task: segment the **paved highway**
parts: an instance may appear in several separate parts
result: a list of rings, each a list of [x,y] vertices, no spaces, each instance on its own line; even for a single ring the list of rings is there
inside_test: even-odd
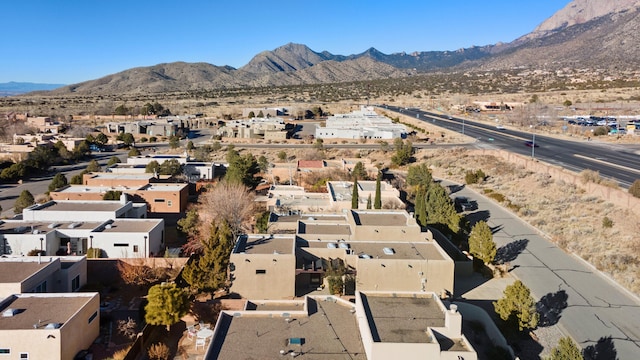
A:
[[[407,115],[429,123],[455,131],[461,132],[478,140],[476,146],[503,149],[526,156],[533,156],[537,159],[577,172],[587,169],[598,171],[600,175],[617,181],[621,186],[628,188],[636,179],[640,179],[640,156],[634,152],[633,148],[623,145],[612,145],[591,141],[573,141],[535,134],[535,143],[539,146],[533,149],[524,145],[526,141],[532,141],[533,133],[507,129],[497,130],[495,126],[491,125],[454,117],[450,119],[446,116],[415,109],[409,109],[390,106],[384,106],[385,109]]]
[[[478,202],[478,210],[469,216],[476,220],[485,219],[491,228],[496,230],[493,236],[498,248],[508,245],[511,251],[507,252],[514,259],[509,262],[513,269],[510,273],[524,282],[531,290],[535,299],[554,298],[542,310],[553,325],[557,320],[562,330],[572,336],[583,348],[595,344],[599,339],[611,337],[619,360],[638,359],[640,355],[640,300],[576,256],[565,252],[541,235],[535,228],[520,220],[517,216],[490,200],[467,188],[463,188],[454,196],[465,196]],[[447,181],[442,181],[443,186],[454,184]],[[566,298],[566,307],[562,303]]]

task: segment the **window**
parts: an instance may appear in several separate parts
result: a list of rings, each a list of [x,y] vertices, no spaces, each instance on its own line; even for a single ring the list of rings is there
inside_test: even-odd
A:
[[[167,206],[171,207],[172,205],[172,201],[170,200],[167,201]]]
[[[36,293],[45,293],[47,290],[47,282],[45,281],[43,282],[34,288],[33,292]]]
[[[114,243],[114,245],[112,246],[117,247],[127,247],[130,245],[127,243]]]
[[[159,203],[164,203],[165,201],[165,199],[154,199],[154,202]]]
[[[133,252],[136,253],[138,252],[138,245],[134,245],[133,248]]]
[[[80,285],[80,277],[79,275],[72,279],[72,291],[75,291],[79,289]]]
[[[88,322],[90,325],[92,321],[97,317],[98,313],[97,311],[93,313],[88,320]]]
[[[23,359],[24,359],[28,360],[29,358],[29,353],[20,353],[20,357],[18,358]]]
[[[11,354],[11,350],[9,349],[4,348],[0,348],[0,355],[9,355]]]
[[[258,269],[254,272],[257,274],[266,274],[266,270],[262,269]]]

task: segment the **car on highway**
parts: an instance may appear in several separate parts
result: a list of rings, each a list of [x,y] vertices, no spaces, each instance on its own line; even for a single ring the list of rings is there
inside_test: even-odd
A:
[[[538,143],[534,143],[533,141],[527,141],[523,144],[528,147],[537,147],[535,148],[539,147]]]
[[[505,130],[505,127],[501,125],[497,125],[496,128],[498,130]]]

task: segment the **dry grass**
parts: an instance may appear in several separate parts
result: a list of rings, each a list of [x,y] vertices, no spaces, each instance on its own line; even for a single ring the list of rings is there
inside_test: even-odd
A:
[[[463,183],[466,170],[473,169],[482,169],[489,177],[484,183],[471,185],[478,191],[494,198],[504,197],[500,204],[509,208],[522,218],[549,236],[552,241],[565,250],[576,253],[602,271],[610,275],[619,283],[636,294],[640,294],[640,263],[638,237],[640,226],[635,215],[629,211],[618,208],[597,197],[587,194],[579,187],[538,174],[507,164],[492,156],[479,156],[471,155],[463,149],[441,151],[430,151],[423,156],[433,169],[434,176],[446,178]],[[612,227],[602,226],[605,217],[612,221]]]

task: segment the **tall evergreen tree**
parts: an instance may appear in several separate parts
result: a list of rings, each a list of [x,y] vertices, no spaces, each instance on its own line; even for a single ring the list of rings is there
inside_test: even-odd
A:
[[[369,194],[367,199],[366,208],[367,209],[372,209],[372,203],[371,194]]]
[[[427,188],[425,205],[427,216],[427,223],[429,224],[438,226],[444,229],[448,229],[452,233],[458,233],[460,229],[460,216],[456,211],[453,202],[441,185],[433,184]]]
[[[376,180],[376,185],[374,202],[373,207],[374,205],[374,209],[381,209],[382,207],[381,194],[381,181],[382,173],[378,172]]]
[[[169,284],[164,284],[156,285],[150,288],[147,297],[148,303],[145,307],[145,320],[148,324],[155,325],[165,325],[169,331],[171,325],[178,323],[183,316],[187,314],[190,308],[190,304],[187,293],[182,289],[177,287],[173,282]]]
[[[423,186],[420,186],[416,194],[415,203],[414,207],[416,220],[420,226],[427,227],[428,219],[426,205],[426,192]]]
[[[423,186],[427,188],[432,184],[433,178],[430,170],[426,163],[421,163],[423,164],[409,166],[407,172],[407,176],[406,180],[408,185],[413,186]]]
[[[353,186],[352,197],[352,201],[351,208],[354,209],[358,209],[359,200],[358,189],[358,182],[356,177],[354,180]]]
[[[512,284],[506,287],[504,291],[504,297],[493,303],[496,312],[502,320],[513,326],[517,327],[519,331],[536,328],[539,319],[539,315],[535,308],[535,300],[530,296],[530,291],[519,279]]]
[[[184,267],[182,275],[184,280],[188,283],[194,293],[198,293],[207,292],[212,294],[216,291],[226,286],[227,276],[227,269],[229,264],[229,260],[233,245],[232,233],[228,223],[224,220],[214,220],[211,224],[210,236],[203,241],[203,250],[202,254]]]
[[[469,238],[469,252],[475,257],[481,260],[486,264],[493,262],[497,251],[496,245],[493,239],[493,235],[491,229],[485,221],[478,221],[472,228]]]

